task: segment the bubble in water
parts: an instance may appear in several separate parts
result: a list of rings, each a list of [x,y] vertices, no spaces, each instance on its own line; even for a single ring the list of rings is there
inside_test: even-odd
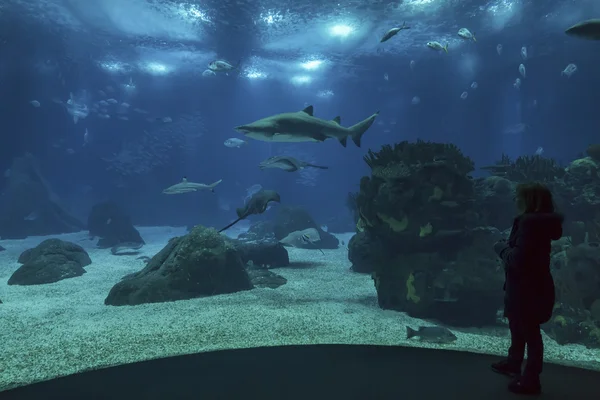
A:
[[[470,84],[471,89],[476,89],[478,88],[478,84],[475,80],[474,82],[472,82],[471,86]]]
[[[502,53],[503,48],[502,44],[498,44],[496,47],[496,48],[498,55],[501,55]]]
[[[464,100],[468,97],[468,93],[465,91],[461,94],[460,98]]]
[[[411,101],[412,104],[415,105],[419,104],[420,102],[420,98],[418,96],[414,96]]]

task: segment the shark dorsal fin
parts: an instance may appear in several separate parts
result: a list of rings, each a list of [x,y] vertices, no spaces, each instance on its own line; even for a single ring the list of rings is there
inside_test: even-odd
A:
[[[313,107],[314,106],[310,105],[308,106],[301,111],[311,116],[313,116]]]
[[[188,179],[187,181],[187,177],[184,176],[182,179],[182,183],[187,183]]]
[[[339,125],[341,125],[341,118],[340,116],[336,116],[332,121]]]

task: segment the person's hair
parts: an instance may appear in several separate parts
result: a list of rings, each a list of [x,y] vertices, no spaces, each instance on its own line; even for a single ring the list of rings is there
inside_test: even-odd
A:
[[[519,210],[524,213],[533,213],[537,212],[544,213],[551,213],[555,211],[555,208],[552,194],[546,185],[536,182],[530,183],[522,183],[517,185],[516,190],[516,199]]]

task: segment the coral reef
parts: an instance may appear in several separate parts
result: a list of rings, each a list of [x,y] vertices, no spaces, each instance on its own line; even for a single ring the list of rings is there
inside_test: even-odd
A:
[[[474,168],[473,160],[464,156],[455,145],[419,141],[411,143],[405,141],[393,146],[386,145],[377,153],[370,151],[364,159],[371,169],[371,177],[362,177],[360,184],[360,191],[356,197],[359,219],[357,226],[359,231],[366,229],[375,234],[385,242],[394,243],[397,250],[402,252],[413,251],[431,251],[446,243],[457,242],[449,237],[458,238],[466,227],[473,226],[474,215],[471,209],[473,198],[473,181],[468,175]]]
[[[589,146],[586,155],[573,161],[565,168],[552,159],[537,155],[520,157],[513,161],[504,155],[495,165],[482,167],[491,173],[488,177],[474,179],[468,175],[474,170],[474,163],[453,144],[405,141],[394,145],[385,145],[377,152],[370,150],[364,158],[372,173],[361,178],[359,193],[348,195],[347,206],[355,215],[357,234],[348,242],[352,271],[372,274],[380,307],[406,312],[411,316],[434,319],[456,326],[473,326],[493,324],[503,305],[503,266],[492,249],[492,244],[500,238],[506,238],[516,211],[514,200],[516,185],[533,180],[544,183],[552,190],[558,210],[565,214],[564,237],[552,244],[552,269],[556,284],[557,302],[552,319],[543,328],[560,343],[579,343],[592,347],[600,347],[600,212],[600,145]]]
[[[565,174],[565,168],[560,166],[555,160],[538,155],[530,156],[521,156],[513,161],[506,155],[502,155],[502,159],[494,165],[481,167],[481,169],[488,170],[492,175],[502,177],[517,183],[533,181],[537,181],[546,183],[551,182],[557,179],[561,179]]]

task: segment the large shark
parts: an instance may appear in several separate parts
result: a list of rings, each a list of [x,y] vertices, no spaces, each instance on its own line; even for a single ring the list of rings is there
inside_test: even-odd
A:
[[[349,135],[358,148],[361,144],[361,137],[373,123],[379,112],[375,113],[366,119],[352,126],[347,128],[340,125],[341,120],[339,115],[332,120],[319,119],[313,116],[313,106],[311,105],[301,111],[278,114],[258,120],[249,124],[237,126],[234,129],[248,137],[261,141],[272,142],[322,142],[330,138],[335,138],[345,147]]]
[[[591,40],[600,40],[600,19],[590,19],[576,24],[568,28],[565,32],[568,35],[586,39]]]

